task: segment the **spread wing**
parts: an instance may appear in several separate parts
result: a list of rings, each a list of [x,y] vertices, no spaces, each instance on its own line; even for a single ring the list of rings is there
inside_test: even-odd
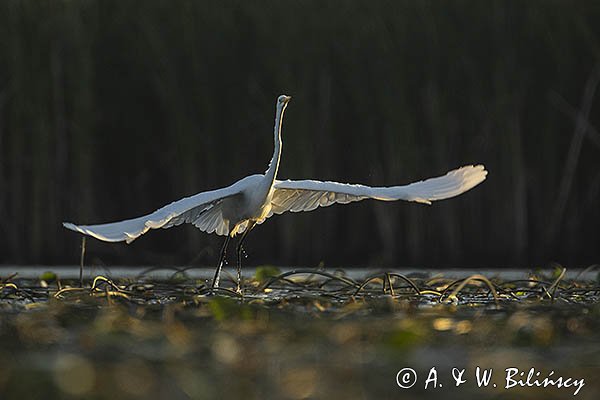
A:
[[[69,229],[104,241],[113,242],[125,241],[130,243],[151,229],[167,228],[189,222],[204,232],[227,236],[232,228],[230,221],[223,216],[225,210],[242,197],[242,190],[251,184],[251,180],[255,176],[249,176],[226,188],[204,192],[174,202],[161,208],[150,214],[136,218],[112,223],[93,225],[77,225],[66,222],[62,225]]]
[[[274,214],[281,214],[287,211],[296,212],[313,210],[319,207],[324,207],[337,203],[343,204],[368,199],[387,201],[405,200],[429,204],[434,201],[450,198],[456,196],[469,190],[485,180],[487,172],[482,164],[475,166],[466,166],[449,172],[445,175],[401,186],[387,187],[372,187],[355,184],[345,184],[334,182],[325,182],[310,180],[293,181],[289,180],[275,182],[270,216]]]

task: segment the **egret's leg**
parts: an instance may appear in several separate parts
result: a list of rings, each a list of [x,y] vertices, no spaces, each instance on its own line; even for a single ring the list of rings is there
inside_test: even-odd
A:
[[[237,292],[241,294],[241,290],[242,272],[241,270],[242,266],[242,262],[241,260],[243,248],[243,243],[247,235],[253,227],[254,227],[255,223],[250,223],[247,228],[243,233],[237,245],[236,251],[237,255]]]
[[[220,275],[221,270],[224,262],[225,260],[227,247],[230,239],[230,235],[226,235],[226,237],[221,250],[219,259],[212,284],[212,288],[214,288],[219,287]]]
[[[86,240],[86,236],[82,236],[81,252],[80,263],[80,272],[79,276],[80,284],[80,288],[83,288],[83,278],[84,260],[85,256]]]

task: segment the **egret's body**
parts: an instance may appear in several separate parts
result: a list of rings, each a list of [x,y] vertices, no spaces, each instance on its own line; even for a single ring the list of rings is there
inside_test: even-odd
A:
[[[218,286],[220,270],[222,266],[229,238],[243,234],[237,246],[238,260],[238,290],[239,288],[241,262],[240,258],[241,246],[246,235],[255,225],[263,222],[270,216],[287,212],[311,211],[320,206],[324,207],[337,203],[344,204],[365,199],[372,199],[386,201],[406,200],[429,204],[433,201],[454,197],[472,188],[485,180],[487,172],[482,165],[464,167],[448,172],[446,175],[402,186],[386,187],[377,187],[310,180],[294,181],[290,180],[282,181],[276,179],[281,155],[281,128],[284,112],[291,97],[281,95],[277,101],[274,135],[274,155],[265,174],[257,174],[246,177],[228,187],[200,193],[169,204],[148,215],[124,221],[97,225],[75,225],[71,223],[62,223],[67,228],[109,242],[125,241],[130,243],[151,229],[167,228],[189,222],[206,233],[215,233],[226,237],[212,286]]]

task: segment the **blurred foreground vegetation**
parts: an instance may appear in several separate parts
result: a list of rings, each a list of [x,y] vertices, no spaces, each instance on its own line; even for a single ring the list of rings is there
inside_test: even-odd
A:
[[[60,226],[63,220],[85,223],[105,222],[144,214],[180,197],[229,184],[243,176],[265,170],[272,151],[272,127],[275,97],[284,92],[294,97],[286,115],[281,178],[309,178],[381,185],[405,183],[442,173],[464,164],[484,163],[491,172],[485,184],[462,197],[428,207],[411,204],[358,204],[275,218],[248,238],[254,262],[315,265],[322,261],[329,265],[498,265],[556,260],[573,265],[587,265],[599,260],[600,172],[598,163],[600,114],[595,92],[599,77],[600,43],[600,3],[593,1],[342,1],[124,1],[8,0],[0,2],[0,236],[0,263],[73,263],[77,258],[77,237]],[[152,264],[213,263],[219,241],[188,227],[150,234],[130,246],[90,243],[90,253],[98,262]]]
[[[301,273],[274,274],[263,270],[247,281],[243,298],[225,289],[211,295],[203,280],[193,281],[178,271],[169,281],[155,281],[143,276],[133,280],[111,280],[100,276],[80,289],[77,284],[45,273],[47,281],[4,277],[0,282],[0,391],[2,398],[171,399],[245,398],[314,399],[442,398],[449,399],[480,398],[561,399],[573,397],[573,388],[503,388],[502,374],[505,368],[536,369],[544,377],[553,369],[558,376],[586,379],[577,399],[597,399],[600,389],[597,377],[600,372],[599,282],[566,275],[558,269],[555,274],[533,274],[523,280],[509,281],[493,276],[461,280],[425,274],[407,277],[392,273],[381,273],[355,281],[340,271],[331,274],[317,270]],[[418,372],[419,382],[410,390],[401,390],[396,383],[396,373],[407,366]],[[498,388],[478,388],[474,380],[475,367],[492,368]],[[429,368],[436,367],[442,388],[423,390]],[[450,373],[454,367],[466,370],[467,383],[456,389]]]

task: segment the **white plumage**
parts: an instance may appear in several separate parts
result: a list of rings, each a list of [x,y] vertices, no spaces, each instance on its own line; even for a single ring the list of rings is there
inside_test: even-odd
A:
[[[64,227],[104,241],[115,242],[124,241],[130,243],[151,229],[167,228],[189,222],[204,232],[232,237],[237,234],[244,233],[238,245],[238,280],[240,264],[239,255],[245,234],[256,224],[262,223],[273,214],[281,214],[287,211],[295,212],[308,211],[338,203],[343,204],[368,199],[387,201],[405,200],[428,204],[434,201],[450,198],[469,190],[486,179],[487,172],[482,165],[466,166],[449,172],[442,176],[421,181],[402,186],[382,187],[373,187],[357,184],[347,184],[309,180],[294,181],[290,180],[281,181],[276,179],[281,153],[281,126],[284,112],[291,98],[282,94],[277,101],[274,136],[275,150],[268,169],[265,173],[248,176],[228,187],[200,193],[177,201],[163,207],[150,214],[136,218],[118,222],[95,225],[77,225],[65,222]],[[218,286],[218,277],[228,241],[225,242],[213,284]]]

